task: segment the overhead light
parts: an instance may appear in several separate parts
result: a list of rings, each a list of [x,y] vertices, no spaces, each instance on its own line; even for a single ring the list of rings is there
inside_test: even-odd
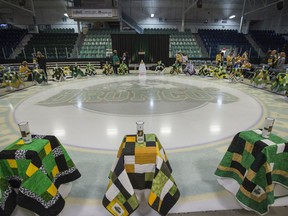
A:
[[[67,13],[64,13],[64,16],[69,17]]]
[[[155,17],[154,16],[153,12],[151,15],[151,18]]]
[[[231,19],[232,19],[236,17],[236,15],[232,15],[228,18]]]

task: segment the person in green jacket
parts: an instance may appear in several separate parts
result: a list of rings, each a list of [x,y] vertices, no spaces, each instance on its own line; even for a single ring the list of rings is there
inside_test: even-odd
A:
[[[120,59],[118,55],[117,54],[117,50],[114,50],[113,52],[113,56],[112,60],[114,73],[117,74],[118,74],[118,69],[120,65]]]

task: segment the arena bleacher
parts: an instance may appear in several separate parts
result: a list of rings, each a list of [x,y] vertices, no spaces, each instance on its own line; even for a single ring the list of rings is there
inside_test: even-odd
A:
[[[1,40],[0,47],[0,59],[8,59],[18,44],[22,39],[28,31],[25,29],[0,29],[0,42]]]
[[[284,37],[280,34],[275,33],[275,31],[269,30],[255,30],[249,32],[251,36],[261,48],[264,52],[267,52],[269,50],[277,50],[278,52],[283,50],[288,48],[285,47],[286,44],[287,46],[287,42]]]
[[[87,59],[104,59],[111,54],[113,46],[112,42],[111,35],[132,34],[136,34],[136,31],[121,31],[114,29],[89,30],[87,34],[82,35],[83,41],[78,44],[75,43],[81,38],[79,34],[74,33],[74,29],[69,29],[62,28],[58,29],[45,29],[38,34],[33,33],[31,38],[16,57],[19,60],[31,60],[33,53],[40,51],[46,56],[48,60],[62,60],[74,58]],[[178,51],[186,53],[190,59],[199,58],[214,60],[216,55],[219,51],[219,46],[230,46],[240,54],[248,50],[250,59],[258,59],[259,55],[254,48],[245,37],[245,35],[234,30],[225,30],[199,29],[197,34],[193,34],[189,31],[181,32],[176,29],[162,28],[149,28],[144,30],[144,34],[151,35],[169,35],[169,57],[173,59]],[[250,31],[249,34],[264,53],[270,49],[275,49],[279,51],[286,49],[287,42],[283,36],[272,31],[262,31]],[[2,29],[0,32],[1,41],[3,41],[0,54],[0,59],[9,59],[14,50],[28,32],[27,30],[15,29]],[[203,48],[195,36],[200,35],[200,42],[205,46]]]
[[[105,58],[109,53],[111,54],[112,47],[112,43],[111,36],[110,37],[111,32],[107,31],[89,31],[87,35],[86,35],[80,51],[80,58]]]
[[[242,53],[245,51],[249,51],[250,55],[252,58],[257,57],[257,53],[242,33],[239,33],[235,30],[220,30],[204,29],[200,29],[198,32],[200,35],[207,51],[210,55],[211,58],[215,58],[216,55],[219,51],[219,45],[228,45],[232,46],[236,51],[237,48],[237,52]]]
[[[48,60],[51,59],[66,59],[71,58],[71,54],[78,36],[78,34],[72,33],[64,33],[60,32],[56,33],[53,31],[49,32],[51,33],[46,33],[32,34],[32,37],[28,43],[17,57],[17,58],[22,60],[26,58],[27,59],[32,59],[33,55],[32,56],[33,52],[35,54],[38,50],[46,56]],[[59,30],[54,30],[57,31]]]

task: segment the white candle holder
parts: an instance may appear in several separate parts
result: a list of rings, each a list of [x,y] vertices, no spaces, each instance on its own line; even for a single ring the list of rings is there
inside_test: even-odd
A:
[[[272,130],[275,120],[275,119],[268,117],[265,118],[264,126],[262,132],[262,137],[267,138],[269,138],[269,136]]]
[[[32,138],[29,127],[28,122],[24,121],[25,122],[21,122],[18,124],[22,138],[25,144],[31,143],[32,142]]]
[[[136,122],[137,128],[137,143],[143,143],[144,141],[144,130],[143,132],[144,128],[144,122],[142,121],[138,121]]]

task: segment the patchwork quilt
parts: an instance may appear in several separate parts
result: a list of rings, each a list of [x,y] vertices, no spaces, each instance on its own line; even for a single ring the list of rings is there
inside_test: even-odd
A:
[[[107,75],[115,73],[113,71],[113,70],[112,66],[110,64],[106,63],[103,67],[103,74]]]
[[[7,147],[0,153],[0,215],[10,216],[17,204],[22,207],[31,210],[39,215],[52,216],[58,215],[64,207],[65,203],[58,190],[60,185],[78,179],[81,175],[66,151],[55,136],[37,136],[33,136],[33,142],[29,144],[25,144],[21,138]],[[14,188],[19,188],[18,194],[15,193]]]
[[[240,68],[234,68],[229,72],[231,73],[227,74],[229,80],[234,83],[243,81],[244,78],[242,74],[242,69]]]
[[[263,88],[269,83],[270,83],[269,71],[267,70],[257,70],[253,77],[250,81],[252,85],[253,86],[259,88]]]
[[[93,76],[97,74],[96,69],[93,65],[89,63],[90,64],[86,65],[85,70],[87,75],[92,76],[93,74]]]
[[[161,215],[166,215],[178,200],[180,195],[178,188],[171,174],[172,172],[167,156],[163,148],[155,134],[145,134],[144,139],[144,143],[136,143],[136,135],[129,135],[125,136],[120,147],[117,155],[117,159],[113,165],[109,177],[109,183],[102,202],[105,208],[114,216],[125,216],[129,215],[135,211],[139,205],[134,189],[150,189],[148,204]]]
[[[276,77],[274,81],[271,86],[271,90],[274,92],[276,92],[283,93],[288,92],[288,74],[280,73],[276,76]]]
[[[71,74],[72,77],[74,78],[78,78],[87,76],[87,74],[86,74],[81,70],[79,66],[75,65],[76,66],[70,66]]]
[[[65,77],[65,74],[63,69],[58,67],[56,68],[54,68],[53,71],[52,78],[57,81],[63,81]]]
[[[43,70],[41,69],[37,69],[37,68],[33,70],[33,74],[35,82],[38,84],[42,84],[45,79],[45,75]]]
[[[121,63],[118,70],[118,74],[123,75],[128,74],[128,67],[125,63]]]
[[[237,200],[244,206],[261,214],[267,214],[269,205],[274,203],[275,199],[273,191],[275,182],[288,188],[288,165],[287,161],[288,157],[288,142],[285,140],[271,133],[269,139],[266,139],[261,136],[262,132],[261,130],[255,130],[253,131],[246,131],[238,133],[234,138],[215,173],[217,176],[231,178],[237,181],[239,185],[239,188],[234,188],[237,192],[235,195]]]

